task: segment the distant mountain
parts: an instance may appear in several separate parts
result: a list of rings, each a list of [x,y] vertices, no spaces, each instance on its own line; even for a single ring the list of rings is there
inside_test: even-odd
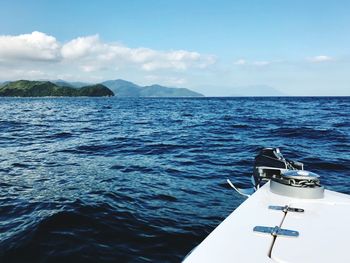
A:
[[[63,87],[69,87],[74,88],[76,87],[72,84],[66,81],[62,80],[52,80],[49,82],[53,83],[58,86]]]
[[[235,87],[231,89],[231,96],[284,96],[287,95],[278,90],[272,87],[265,85],[252,85],[250,86],[241,86]]]
[[[84,96],[91,96],[95,97],[106,96],[114,96],[113,92],[102,84],[91,85],[80,88],[73,88],[69,86],[59,86],[51,82],[47,81],[36,81],[20,80],[16,81],[10,82],[0,87],[0,96],[11,97],[40,97],[49,96],[62,97],[69,96],[67,97]]]
[[[114,93],[114,96],[120,97],[201,97],[204,95],[185,88],[176,88],[163,86],[159,85],[141,86],[129,81],[118,79],[116,80],[109,80],[102,82],[100,88],[104,86]],[[95,86],[85,82],[71,82],[59,79],[58,80],[46,81],[20,81],[15,81],[13,82],[7,81],[0,83],[0,96],[10,96],[8,95],[4,95],[5,90],[9,87],[12,89],[16,86],[17,93],[13,91],[6,91],[7,93],[5,94],[18,94],[13,96],[28,96],[22,94],[31,94],[32,91],[28,91],[31,85],[39,86],[44,84],[45,82],[48,89],[45,94],[58,94],[56,95],[41,95],[44,96],[90,96],[88,95],[78,95],[80,92],[72,91],[66,88],[77,90],[83,87],[90,86]],[[237,86],[233,87],[227,86],[221,87],[221,94],[216,90],[216,86],[204,86],[202,88],[208,96],[288,96],[279,90],[267,85],[257,85]],[[18,86],[13,83],[18,83],[23,83],[19,86],[26,86],[26,91],[22,90],[20,93],[18,90]],[[101,96],[112,96],[109,92],[103,93],[100,94],[107,94]],[[38,94],[38,87],[35,87],[36,92],[33,94]],[[57,92],[58,87],[64,88]],[[50,84],[55,86],[50,88]]]
[[[80,88],[86,86],[92,85],[91,83],[81,82],[70,82],[63,80],[59,79],[57,80],[53,80],[49,81],[57,85],[58,86],[65,87]]]
[[[109,88],[114,92],[116,96],[121,97],[202,97],[203,95],[185,88],[172,88],[159,85],[144,86],[143,87],[131,82],[119,79],[115,80],[109,80],[101,83]]]
[[[166,87],[158,85],[153,85],[149,86],[146,86],[140,89],[140,96],[143,97],[202,97],[203,95],[185,88],[174,88]]]
[[[115,80],[109,80],[101,83],[113,91],[116,96],[121,97],[140,97],[140,94],[139,94],[141,87],[131,82],[119,79]]]

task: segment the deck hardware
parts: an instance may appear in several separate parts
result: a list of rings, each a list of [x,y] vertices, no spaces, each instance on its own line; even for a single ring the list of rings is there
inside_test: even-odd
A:
[[[253,230],[254,232],[258,232],[263,233],[270,234],[275,237],[280,236],[293,237],[297,237],[299,236],[299,232],[294,230],[283,229],[277,226],[273,227],[259,226],[255,226]]]
[[[269,209],[276,210],[280,210],[284,212],[284,213],[289,212],[297,212],[301,213],[305,211],[304,209],[300,208],[289,207],[288,205],[284,206],[272,206],[272,205],[268,207]]]

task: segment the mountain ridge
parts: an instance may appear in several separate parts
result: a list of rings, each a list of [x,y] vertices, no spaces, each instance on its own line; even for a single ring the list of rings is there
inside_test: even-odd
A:
[[[126,80],[120,79],[113,80],[108,80],[98,83],[106,87],[113,92],[115,97],[203,97],[204,95],[186,88],[169,87],[156,84],[142,86]],[[216,86],[205,85],[201,87],[207,92],[205,94],[210,97],[212,96],[217,97],[249,97],[272,96],[289,96],[280,90],[267,85],[255,85],[237,86],[227,87],[224,89],[226,94],[218,94],[214,91]],[[77,89],[87,86],[96,85],[88,82],[68,81],[60,79],[54,80],[39,80],[42,82],[49,82],[54,84],[59,87],[66,89],[67,87]],[[0,84],[0,89],[1,89],[8,84],[15,81],[2,81]]]
[[[75,88],[67,86],[59,86],[49,81],[40,81],[18,80],[19,81],[8,82],[7,84],[0,86],[0,96],[7,97],[45,97],[49,96],[56,97],[73,97],[82,96],[95,97],[110,96],[114,96],[113,92],[102,84],[98,84],[86,86],[79,88]]]
[[[117,97],[203,97],[204,95],[186,88],[180,88],[168,87],[157,84],[146,86],[141,86],[136,84],[132,82],[121,79],[114,80],[108,80],[101,83],[111,89],[115,93]]]

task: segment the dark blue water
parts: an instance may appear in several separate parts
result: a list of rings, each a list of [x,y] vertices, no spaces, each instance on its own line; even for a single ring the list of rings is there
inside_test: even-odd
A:
[[[44,98],[40,99],[0,98],[0,262],[178,262],[245,199],[226,187],[225,180],[229,178],[244,185],[248,185],[254,158],[260,148],[266,146],[279,146],[286,157],[304,162],[306,168],[320,174],[324,185],[330,189],[350,194],[350,98],[250,98],[154,99],[82,98]]]

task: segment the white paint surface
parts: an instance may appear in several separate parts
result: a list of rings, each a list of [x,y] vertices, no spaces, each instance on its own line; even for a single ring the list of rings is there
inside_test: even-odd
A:
[[[244,202],[219,225],[184,261],[185,263],[226,262],[283,262],[288,263],[311,262],[350,262],[350,196],[331,191],[325,190],[325,196],[321,199],[299,199],[282,196],[270,192],[270,183],[266,184]],[[282,223],[282,228],[299,231],[299,237],[277,237],[272,250],[271,259],[268,255],[273,239],[271,235],[253,232],[254,226],[278,226]],[[284,212],[268,209],[269,205],[289,206],[306,209],[304,213],[296,213],[288,212],[283,222]]]

